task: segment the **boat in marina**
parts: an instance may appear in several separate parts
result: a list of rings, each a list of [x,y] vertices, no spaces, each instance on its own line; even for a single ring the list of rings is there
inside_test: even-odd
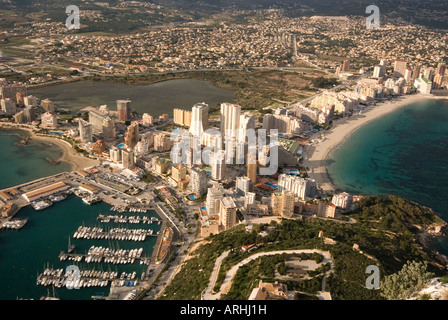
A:
[[[49,201],[50,200],[53,202],[59,202],[66,199],[67,197],[67,195],[65,194],[60,194],[58,195],[54,195],[49,197]]]
[[[95,203],[99,202],[102,200],[97,196],[86,196],[88,197],[84,197],[83,196],[82,201],[85,203],[89,205],[91,205]]]
[[[76,246],[73,244],[71,244],[71,241],[69,236],[68,241],[68,251],[66,252],[71,253],[75,250]]]
[[[39,211],[47,208],[51,206],[52,205],[52,201],[48,199],[44,200],[43,200],[35,202],[31,202],[31,206],[37,211]]]
[[[2,227],[6,229],[13,229],[17,230],[22,228],[28,221],[28,218],[24,218],[26,219],[17,220],[13,220],[5,222]]]

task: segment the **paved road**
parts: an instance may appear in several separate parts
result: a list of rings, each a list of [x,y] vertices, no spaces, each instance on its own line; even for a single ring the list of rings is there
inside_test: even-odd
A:
[[[322,291],[325,292],[326,278],[333,272],[334,266],[333,261],[329,252],[315,249],[304,249],[300,250],[283,250],[267,252],[262,252],[254,254],[235,265],[227,272],[225,279],[221,287],[219,292],[215,294],[212,293],[213,287],[215,286],[217,275],[219,271],[222,261],[229,253],[229,251],[224,252],[220,257],[218,257],[215,263],[213,271],[210,277],[209,285],[204,291],[202,295],[202,300],[219,300],[222,294],[228,293],[231,287],[234,278],[239,268],[244,265],[258,258],[263,256],[283,254],[317,253],[323,254],[324,258],[321,264],[330,263],[330,270],[326,274],[323,279],[322,284]]]

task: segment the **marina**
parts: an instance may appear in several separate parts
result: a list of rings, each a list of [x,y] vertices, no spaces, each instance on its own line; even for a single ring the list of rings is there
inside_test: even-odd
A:
[[[157,234],[153,234],[153,230],[139,229],[113,228],[106,232],[103,228],[95,227],[88,227],[80,226],[74,234],[72,238],[79,239],[101,239],[110,240],[133,241],[145,241],[147,236],[157,236]]]
[[[81,270],[77,269],[64,271],[63,267],[59,269],[46,268],[43,273],[42,273],[37,276],[36,285],[45,286],[53,286],[57,288],[65,287],[69,289],[76,289],[92,287],[105,287],[109,285],[109,283],[113,286],[136,286],[140,281],[136,279],[137,275],[136,271],[128,273],[124,272],[120,273],[116,271],[105,271],[93,269]],[[143,273],[141,279],[145,278]]]
[[[18,232],[14,232],[3,229],[0,233],[0,240],[2,244],[2,263],[0,267],[2,289],[0,295],[0,299],[37,299],[47,295],[47,288],[54,287],[58,298],[62,300],[89,300],[98,295],[98,288],[107,298],[111,286],[136,288],[142,284],[142,275],[144,280],[153,256],[160,226],[156,221],[161,221],[159,216],[151,210],[144,214],[131,214],[137,220],[141,220],[137,229],[121,228],[127,224],[132,225],[130,221],[118,223],[111,219],[106,228],[100,228],[104,235],[91,233],[98,221],[98,212],[109,212],[112,206],[102,201],[94,206],[86,206],[81,199],[73,195],[67,195],[66,200],[53,202],[51,206],[38,213],[30,206],[22,207],[15,219],[29,220],[25,228]],[[71,265],[77,265],[83,273],[78,283],[81,290],[68,290],[67,285],[67,277],[64,271]],[[72,236],[82,226],[90,226],[90,238],[76,238]],[[54,270],[64,269],[63,274],[43,275],[42,265],[51,265]],[[104,272],[94,277],[86,274],[89,269]],[[144,241],[126,241],[118,239],[137,239],[137,235],[143,236]],[[111,279],[110,272],[118,272]],[[131,279],[134,272],[136,272],[135,279]],[[76,284],[69,282],[69,287]],[[29,259],[30,254],[36,258]],[[60,260],[61,254],[66,256]],[[10,268],[12,262],[15,268]],[[39,277],[40,283],[36,285]],[[109,275],[103,273],[109,271]],[[117,239],[107,239],[113,237]]]
[[[150,224],[155,223],[160,224],[162,221],[153,217],[142,216],[144,217],[135,216],[113,215],[108,215],[98,214],[100,215],[96,218],[102,223],[110,223],[108,222],[121,223],[139,224],[141,223],[146,224]]]
[[[100,247],[92,246],[86,254],[81,254],[69,253],[61,252],[59,256],[60,261],[69,260],[79,262],[84,261],[87,263],[101,263],[101,262],[113,264],[132,264],[137,261],[140,261],[140,265],[141,264],[149,265],[151,260],[152,259],[142,256],[143,248],[127,250],[123,249],[119,249],[115,250],[110,248],[99,246]]]

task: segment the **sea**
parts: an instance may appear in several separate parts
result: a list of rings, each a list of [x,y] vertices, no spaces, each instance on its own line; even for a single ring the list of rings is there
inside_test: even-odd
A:
[[[99,214],[111,213],[109,204],[99,203],[91,206],[84,204],[80,198],[70,195],[67,199],[41,211],[35,211],[29,206],[22,209],[17,213],[16,218],[29,218],[28,223],[20,230],[0,230],[0,300],[31,299],[39,299],[44,296],[52,296],[64,300],[90,300],[92,296],[106,296],[110,293],[108,287],[74,289],[45,287],[36,285],[37,276],[47,268],[66,268],[74,264],[81,269],[97,269],[105,271],[136,272],[138,278],[148,267],[137,262],[131,265],[98,264],[68,261],[59,261],[59,252],[68,250],[68,242],[79,226],[100,226],[97,218]],[[136,86],[98,82],[77,82],[34,89],[28,92],[42,99],[49,98],[59,107],[76,111],[88,106],[108,105],[111,110],[115,110],[117,99],[132,99],[131,108],[140,114],[147,112],[155,116],[165,113],[171,115],[174,107],[191,108],[195,103],[204,102],[211,106],[224,102],[233,102],[235,98],[235,91],[214,87],[210,82],[186,79],[168,81],[142,86]],[[6,188],[40,178],[71,170],[71,165],[65,161],[55,165],[48,162],[45,158],[59,159],[64,152],[56,145],[50,142],[32,141],[26,146],[16,145],[23,137],[28,135],[27,131],[0,130],[0,163],[3,169],[0,178],[0,189]],[[91,245],[124,249],[143,248],[143,256],[148,257],[152,255],[157,237],[148,237],[144,242],[72,239],[70,243],[76,245],[75,253],[86,253]],[[117,225],[112,223],[100,225],[105,228],[121,227],[153,229],[155,234],[160,231],[160,224],[150,224]],[[158,218],[156,212],[150,211],[145,216]],[[142,216],[143,214],[129,213],[134,216]]]
[[[102,202],[90,206],[83,203],[81,199],[74,195],[70,195],[66,200],[55,203],[50,207],[40,211],[36,211],[30,206],[21,209],[14,218],[29,218],[28,222],[21,230],[0,230],[0,300],[31,299],[35,300],[49,296],[58,298],[62,300],[89,300],[94,296],[109,296],[109,287],[101,287],[73,289],[36,286],[37,275],[41,273],[47,268],[61,268],[65,270],[72,265],[76,265],[80,270],[91,269],[122,272],[136,272],[138,279],[149,267],[136,260],[134,264],[122,265],[106,264],[67,261],[59,261],[59,253],[68,250],[69,237],[71,237],[70,243],[76,246],[75,253],[86,253],[92,245],[121,249],[143,248],[142,256],[151,257],[156,243],[156,237],[149,237],[143,242],[128,241],[73,239],[73,235],[79,226],[98,227],[109,229],[116,227],[153,229],[155,234],[160,231],[160,225],[156,223],[150,224],[126,224],[102,223],[97,220],[98,214],[124,214],[110,211],[111,206]],[[0,130],[0,163],[4,164],[0,181],[0,189],[61,172],[70,171],[70,165],[63,162],[57,165],[52,165],[45,160],[46,156],[58,159],[63,152],[57,146],[46,142],[32,141],[26,146],[20,146],[15,143],[21,140],[20,135],[27,135],[25,131],[8,131]],[[153,210],[146,213],[126,213],[133,216],[144,216],[159,218]]]
[[[344,142],[331,152],[327,160],[327,167],[328,173],[337,190],[364,195],[375,194],[382,195],[395,194],[432,208],[446,221],[448,221],[448,119],[448,100],[430,99],[408,105],[369,123],[352,133]],[[448,256],[448,237],[434,239],[434,247],[444,254]]]

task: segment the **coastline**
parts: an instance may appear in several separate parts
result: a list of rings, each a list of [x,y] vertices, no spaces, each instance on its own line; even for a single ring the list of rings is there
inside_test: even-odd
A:
[[[98,161],[96,160],[87,158],[82,155],[78,154],[69,143],[56,137],[42,136],[37,134],[30,128],[15,126],[12,124],[4,125],[6,124],[0,124],[0,130],[18,130],[28,132],[32,141],[38,141],[50,143],[57,145],[61,149],[63,153],[61,157],[55,160],[66,162],[70,164],[72,168],[70,169],[73,171],[79,170],[89,166],[98,165]]]
[[[44,136],[37,135],[33,132],[31,136],[31,141],[39,141],[51,143],[55,144],[62,149],[63,153],[62,157],[58,160],[70,163],[72,167],[72,171],[79,170],[88,167],[99,164],[97,160],[87,158],[77,153],[68,142],[61,140],[61,139]]]
[[[425,100],[442,99],[447,99],[447,97],[440,97],[419,94],[415,95],[402,96],[397,99],[369,107],[360,115],[353,115],[349,118],[345,117],[334,122],[332,129],[324,132],[325,141],[320,141],[314,145],[308,145],[305,149],[304,158],[302,164],[307,170],[308,176],[316,181],[319,188],[325,193],[332,193],[336,192],[336,188],[328,174],[327,167],[327,159],[331,152],[347,139],[352,133],[366,124],[382,117],[405,106]],[[320,132],[310,138],[310,140],[315,139],[320,136]]]

